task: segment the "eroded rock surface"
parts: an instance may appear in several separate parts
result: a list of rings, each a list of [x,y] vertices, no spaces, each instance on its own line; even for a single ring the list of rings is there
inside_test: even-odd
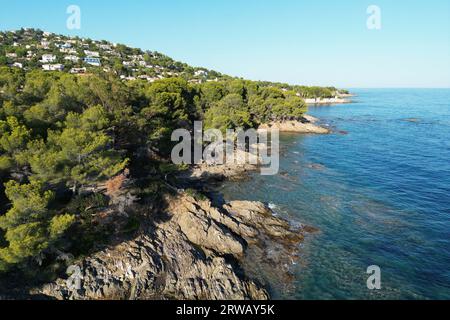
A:
[[[214,207],[209,200],[199,201],[185,194],[166,197],[167,206],[161,217],[133,240],[127,241],[86,258],[71,268],[76,271],[70,279],[60,279],[39,289],[37,293],[60,299],[252,299],[269,299],[268,293],[263,287],[247,277],[242,267],[248,254],[252,248],[252,259],[262,259],[266,263],[281,264],[285,266],[296,258],[299,243],[303,238],[301,230],[291,230],[291,226],[285,221],[275,217],[267,206],[259,202],[237,201],[231,202],[220,208]]]

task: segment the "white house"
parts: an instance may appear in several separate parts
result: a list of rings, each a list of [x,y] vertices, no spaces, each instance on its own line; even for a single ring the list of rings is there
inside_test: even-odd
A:
[[[106,44],[100,44],[99,47],[100,49],[109,51],[110,49],[111,51],[111,46]]]
[[[41,62],[46,63],[51,63],[55,61],[56,60],[56,56],[52,54],[45,54],[41,56],[43,57],[42,58]]]
[[[68,61],[77,62],[79,61],[79,58],[77,56],[71,55],[67,55],[69,56],[65,56],[64,59]]]
[[[85,52],[86,56],[91,57],[97,57],[101,56],[99,54],[99,52],[94,51],[84,50],[84,54]]]
[[[42,66],[43,70],[48,71],[62,71],[64,69],[64,65],[60,64],[45,64]]]
[[[134,62],[128,61],[124,61],[122,62],[123,66],[130,67],[130,66],[134,66]]]
[[[143,60],[143,56],[141,55],[131,55],[130,58],[134,61]]]
[[[207,71],[203,70],[199,70],[195,71],[194,75],[197,76],[205,76],[209,73]]]
[[[11,58],[17,58],[17,54],[15,53],[6,53],[6,57]]]
[[[22,63],[16,62],[12,64],[12,67],[16,67],[22,69],[23,67]]]
[[[71,48],[61,48],[59,51],[62,53],[72,54],[76,54],[78,52],[75,49]]]

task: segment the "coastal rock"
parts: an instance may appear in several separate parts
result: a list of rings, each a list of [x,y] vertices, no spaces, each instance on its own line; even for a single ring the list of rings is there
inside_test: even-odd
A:
[[[306,115],[306,114],[302,117],[311,123],[315,123],[319,121],[319,119],[310,115]]]
[[[241,180],[246,178],[250,172],[256,170],[261,162],[261,158],[258,156],[242,150],[236,149],[234,152],[234,162],[229,163],[224,160],[222,164],[211,164],[203,163],[192,167],[187,171],[179,175],[179,177],[193,181],[195,180],[205,182],[209,182],[229,180]],[[266,145],[260,143],[253,146],[256,151],[259,147],[259,150],[266,149]]]
[[[309,99],[309,98],[304,99],[306,104],[313,105],[320,105],[339,104],[344,104],[351,103],[352,101],[348,99],[345,98],[348,97],[352,97],[352,95],[342,95],[332,98],[313,98]]]
[[[295,260],[299,242],[304,238],[299,230],[292,230],[290,225],[285,221],[273,216],[272,212],[264,203],[244,201],[233,201],[220,208],[213,206],[209,200],[199,201],[185,194],[180,194],[173,196],[165,196],[166,207],[146,230],[134,239],[104,250],[84,259],[70,269],[78,271],[68,279],[60,279],[39,289],[36,293],[60,299],[230,299],[234,300],[247,299],[268,299],[269,295],[263,287],[247,277],[247,260],[256,261],[261,258],[261,265],[269,264],[272,270],[278,268],[280,274],[287,272],[286,263]]]
[[[259,130],[272,130],[277,129],[281,132],[289,132],[309,134],[326,134],[331,133],[329,129],[313,124],[318,120],[314,118],[309,119],[305,118],[301,121],[296,121],[292,120],[288,121],[278,121],[272,122],[265,124],[260,125]]]
[[[220,182],[226,180],[230,180],[234,181],[246,179],[249,173],[257,169],[257,166],[248,164],[242,165],[233,165],[225,164],[223,165],[200,165],[194,166],[187,172],[183,175],[180,175],[181,178],[185,178],[191,181],[214,182]]]

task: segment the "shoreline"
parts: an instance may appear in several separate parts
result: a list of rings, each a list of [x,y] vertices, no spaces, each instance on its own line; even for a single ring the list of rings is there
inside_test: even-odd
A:
[[[66,279],[60,278],[31,292],[61,300],[132,299],[184,299],[271,300],[270,287],[279,283],[288,286],[293,285],[291,269],[299,261],[301,254],[300,245],[308,234],[318,232],[316,228],[305,225],[299,221],[295,224],[277,216],[267,203],[255,201],[219,201],[212,196],[216,189],[215,182],[234,181],[248,178],[251,172],[257,169],[257,165],[210,166],[202,165],[191,167],[180,179],[180,184],[186,183],[186,189],[174,189],[174,194],[164,196],[162,209],[139,208],[150,211],[144,227],[133,239],[120,241],[75,263],[71,267],[81,271],[81,288],[72,288]],[[302,121],[292,121],[278,125],[283,132],[327,134],[331,131],[314,124],[320,120],[306,115]],[[278,268],[276,283],[269,280],[269,273]],[[198,185],[202,193],[189,188]],[[256,262],[258,266],[258,273],[253,268]],[[270,255],[270,262],[265,258]]]
[[[277,128],[280,132],[286,132],[304,134],[327,134],[331,133],[331,130],[322,126],[317,125],[318,119],[312,116],[308,115],[304,115],[302,119],[298,120],[275,121],[265,124],[259,126],[258,130],[265,130],[270,131]]]
[[[270,283],[260,280],[262,273],[256,277],[248,265],[257,261],[263,270],[278,270],[279,281],[284,283],[290,279],[291,268],[299,258],[299,244],[303,241],[306,234],[313,233],[315,229],[305,225],[295,227],[286,220],[277,217],[269,206],[261,202],[253,201],[230,201],[221,205],[213,204],[210,199],[181,192],[164,197],[166,208],[159,214],[165,216],[155,221],[148,220],[150,231],[142,231],[134,238],[106,248],[79,261],[70,267],[78,272],[81,281],[78,288],[62,277],[31,292],[60,300],[96,300],[100,299],[129,300],[162,299],[193,300],[270,300]]]

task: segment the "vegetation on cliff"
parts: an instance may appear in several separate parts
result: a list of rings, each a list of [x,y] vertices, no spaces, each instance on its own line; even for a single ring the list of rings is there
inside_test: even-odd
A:
[[[333,88],[318,89],[244,80],[214,74],[214,81],[192,81],[189,67],[160,55],[144,56],[148,63],[180,68],[181,74],[153,81],[144,78],[128,81],[120,77],[118,62],[109,69],[93,68],[82,74],[40,70],[38,61],[33,58],[19,67],[12,66],[11,56],[26,59],[23,40],[26,33],[34,43],[41,39],[42,33],[35,31],[22,31],[18,33],[1,33],[0,41],[0,84],[0,271],[35,270],[50,265],[61,252],[70,253],[76,256],[88,253],[91,248],[110,234],[108,227],[94,221],[92,211],[106,207],[115,201],[145,201],[161,191],[160,184],[175,167],[165,162],[171,151],[170,133],[177,128],[191,129],[193,120],[204,120],[205,127],[222,129],[240,127],[255,127],[268,121],[301,118],[307,109],[302,97],[318,96],[332,94]],[[141,178],[138,195],[131,197],[114,194],[114,185],[128,170],[131,176]],[[116,46],[120,56],[145,53],[125,46]],[[123,230],[135,230],[138,222],[131,217]],[[108,46],[107,42],[85,41],[96,46]],[[69,38],[59,37],[61,41]]]

